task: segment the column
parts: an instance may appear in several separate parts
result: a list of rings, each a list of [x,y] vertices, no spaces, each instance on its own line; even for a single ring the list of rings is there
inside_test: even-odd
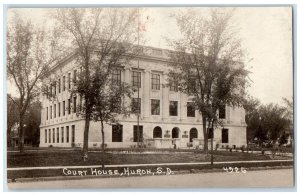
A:
[[[169,115],[169,87],[167,86],[163,86],[162,93],[162,114],[163,120],[168,119]],[[166,84],[168,83],[167,76],[168,78],[167,73],[164,72],[162,76],[162,84]]]
[[[231,123],[230,112],[231,114],[231,107],[230,107],[226,105],[225,106],[225,115],[227,116],[225,116],[227,123]]]
[[[124,76],[124,80],[122,81],[124,81],[126,85],[131,85],[131,75],[130,71],[131,73],[131,68],[127,67],[126,66]],[[129,97],[125,96],[124,103],[125,106],[128,107],[130,106],[131,101]]]
[[[42,105],[41,114],[41,125],[43,125],[46,120],[45,111],[45,109]]]
[[[184,120],[187,119],[187,111],[186,113],[187,107],[186,109],[187,101],[187,97],[184,93],[180,92],[179,91],[180,95],[179,106],[179,110],[180,120]]]
[[[143,107],[143,115],[145,118],[149,118],[150,114],[151,107],[150,100],[150,82],[151,84],[150,77],[150,72],[149,70],[145,70],[144,73],[144,79],[142,91],[141,95]]]

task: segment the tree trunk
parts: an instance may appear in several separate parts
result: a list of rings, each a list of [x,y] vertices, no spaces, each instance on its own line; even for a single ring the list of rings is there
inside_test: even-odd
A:
[[[84,135],[83,154],[83,158],[85,162],[88,158],[88,150],[89,132],[89,128],[91,115],[90,100],[87,93],[85,93],[85,107],[86,105],[85,114],[85,124]],[[84,61],[84,66],[85,70],[84,77],[85,82],[88,86],[89,89],[90,87],[90,82],[89,78],[90,74],[89,69],[89,59],[88,50],[86,47],[85,50],[83,57],[85,62]]]
[[[25,136],[23,127],[24,121],[23,123],[23,118],[24,117],[20,116],[19,127],[19,149],[20,153],[23,153],[24,151],[24,134]]]
[[[105,146],[104,135],[104,128],[103,121],[101,121],[101,126],[102,140],[102,159],[101,157],[102,161],[101,159],[102,167],[103,169],[104,167],[104,158],[105,152],[105,148],[104,144]]]
[[[12,140],[11,137],[12,139],[11,132],[11,127],[10,127],[8,128],[7,129],[7,147],[12,147]]]
[[[213,121],[212,123],[212,131],[211,135],[212,133],[211,138],[211,165],[213,165],[213,158],[214,160],[213,155],[213,142],[214,134],[214,130]]]
[[[206,153],[208,153],[208,139],[207,132],[206,128],[207,130],[206,125],[206,118],[202,115],[203,130],[204,142],[204,146],[203,151]]]
[[[83,158],[85,162],[88,158],[88,145],[89,131],[90,119],[90,115],[86,115],[85,120],[84,138],[83,145]]]

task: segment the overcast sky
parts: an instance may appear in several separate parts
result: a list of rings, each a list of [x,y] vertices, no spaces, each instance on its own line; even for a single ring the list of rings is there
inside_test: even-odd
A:
[[[263,103],[281,103],[281,97],[292,98],[293,94],[293,80],[292,76],[293,72],[292,45],[292,10],[288,7],[247,7],[243,8],[236,8],[233,19],[239,30],[239,35],[242,40],[242,47],[246,49],[248,58],[253,60],[247,63],[247,67],[252,73],[250,74],[251,86],[248,90],[251,95],[258,98]],[[147,41],[146,45],[163,48],[169,48],[165,40],[165,36],[174,38],[180,36],[174,18],[170,17],[170,14],[178,11],[178,8],[147,8],[145,14],[149,19],[146,28],[145,37]],[[33,8],[35,9],[22,9],[21,14],[29,18],[33,21],[40,22],[46,15],[47,9]],[[210,8],[199,8],[199,12],[206,10]],[[12,10],[8,10],[9,16]]]

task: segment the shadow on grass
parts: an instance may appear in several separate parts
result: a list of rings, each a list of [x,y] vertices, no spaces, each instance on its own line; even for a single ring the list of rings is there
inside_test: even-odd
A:
[[[69,166],[92,165],[101,165],[102,155],[101,151],[97,151],[89,152],[89,157],[87,161],[83,161],[81,149],[62,150],[53,148],[49,150],[27,151],[23,153],[15,152],[7,152],[7,164],[8,168],[15,167],[31,167],[54,166]],[[210,162],[210,156],[199,151],[189,150],[190,151],[182,150],[167,150],[157,151],[151,154],[135,151],[132,153],[124,152],[120,150],[112,150],[108,149],[104,155],[105,165],[126,164],[143,164],[166,163],[182,163],[205,162]],[[214,151],[214,162],[233,161],[267,160],[273,159],[269,155],[255,154],[244,152],[245,153],[239,152]],[[278,159],[289,159],[285,157],[278,157]]]

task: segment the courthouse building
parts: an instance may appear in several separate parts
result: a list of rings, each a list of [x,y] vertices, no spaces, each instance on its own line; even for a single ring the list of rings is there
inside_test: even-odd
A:
[[[105,143],[107,148],[134,147],[141,143],[147,147],[156,148],[173,148],[176,144],[176,148],[203,147],[203,131],[201,114],[193,108],[192,97],[180,92],[173,86],[166,85],[168,82],[167,78],[170,67],[168,64],[168,50],[164,50],[150,47],[143,47],[143,55],[139,55],[139,68],[138,70],[137,59],[132,60],[130,64],[120,67],[113,72],[113,77],[134,86],[139,87],[139,100],[137,91],[132,97],[132,103],[140,104],[140,116],[139,129],[137,126],[137,117],[135,113],[125,118],[120,118],[118,125],[105,125]],[[42,106],[40,132],[40,147],[46,147],[50,146],[57,147],[82,147],[84,134],[84,119],[76,115],[76,107],[72,107],[79,103],[79,97],[74,96],[71,99],[69,89],[72,88],[72,80],[80,70],[75,64],[75,56],[71,56],[51,69],[49,77],[43,80],[55,80],[55,87],[50,89],[56,96],[55,101],[48,99],[46,95],[41,95]],[[219,144],[219,146],[238,146],[246,145],[246,133],[245,112],[243,108],[237,107],[233,108],[227,106],[220,110],[219,117],[223,120],[224,124],[216,129],[214,133],[214,144]],[[89,146],[97,148],[101,147],[101,129],[100,122],[91,122],[89,134]]]

